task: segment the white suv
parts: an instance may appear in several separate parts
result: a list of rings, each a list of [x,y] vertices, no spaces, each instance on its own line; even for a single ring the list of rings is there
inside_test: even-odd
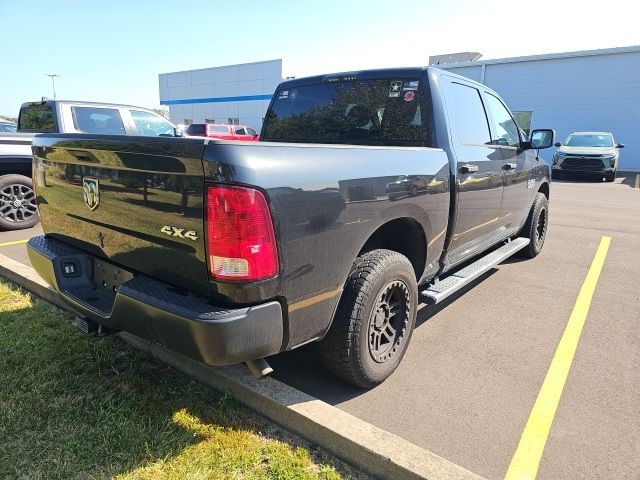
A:
[[[555,146],[560,148],[553,154],[552,177],[557,178],[566,173],[575,173],[596,175],[611,183],[615,179],[618,166],[619,150],[625,145],[616,143],[612,134],[608,132],[574,132],[569,135],[564,143],[556,143]]]

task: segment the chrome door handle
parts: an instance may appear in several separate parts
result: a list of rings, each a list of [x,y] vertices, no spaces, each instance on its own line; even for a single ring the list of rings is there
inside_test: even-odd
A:
[[[459,167],[459,172],[463,174],[475,173],[478,172],[478,165],[466,164]]]

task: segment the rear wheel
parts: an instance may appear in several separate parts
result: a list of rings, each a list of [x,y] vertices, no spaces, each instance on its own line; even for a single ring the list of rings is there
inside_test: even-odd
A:
[[[418,295],[415,273],[411,264],[405,256],[393,251],[380,249],[368,252],[357,258],[350,273],[331,328],[319,346],[322,361],[328,369],[348,382],[363,388],[370,388],[384,381],[398,366],[405,353],[412,334],[416,318]]]
[[[11,174],[0,177],[0,230],[15,230],[29,228],[34,226],[39,222],[36,204],[36,200],[31,179],[22,175]]]
[[[519,235],[520,237],[529,238],[530,242],[528,246],[522,249],[519,253],[528,258],[534,258],[539,254],[543,247],[547,232],[549,218],[548,199],[543,193],[537,192],[527,220]]]

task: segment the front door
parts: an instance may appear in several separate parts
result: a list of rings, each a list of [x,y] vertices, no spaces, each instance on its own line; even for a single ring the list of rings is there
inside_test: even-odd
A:
[[[473,85],[457,79],[450,79],[446,86],[447,109],[453,137],[451,147],[457,160],[456,200],[455,225],[449,248],[448,263],[455,263],[476,253],[498,234],[500,212],[503,193],[503,157],[498,147],[492,144],[488,120],[482,101],[480,91]]]
[[[499,225],[506,232],[519,228],[527,216],[532,203],[533,183],[528,181],[533,178],[530,162],[535,161],[535,157],[530,159],[532,152],[521,148],[520,130],[508,109],[501,100],[492,93],[484,91],[485,103],[488,110],[492,134],[492,143],[498,145],[504,161],[502,168],[504,177],[505,187],[499,221]]]

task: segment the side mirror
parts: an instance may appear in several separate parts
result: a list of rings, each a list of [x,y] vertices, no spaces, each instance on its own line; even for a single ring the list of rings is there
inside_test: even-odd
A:
[[[562,146],[562,143],[558,142],[557,141],[554,145],[554,146],[559,148],[560,147]]]
[[[625,145],[623,144],[616,144],[616,148],[618,148],[619,149],[624,148]]]
[[[534,149],[543,149],[548,148],[554,145],[555,132],[550,129],[536,129],[531,132],[530,140],[529,144],[529,148]]]

